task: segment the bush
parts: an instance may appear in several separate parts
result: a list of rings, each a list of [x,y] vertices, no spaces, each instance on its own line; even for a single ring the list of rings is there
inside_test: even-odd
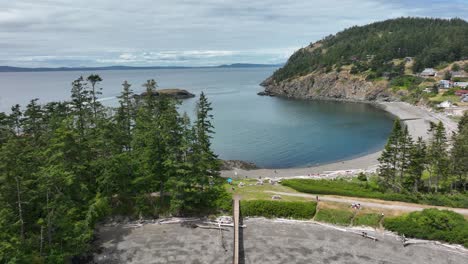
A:
[[[345,225],[349,225],[353,216],[353,212],[352,212],[348,210],[332,209],[326,208],[321,209],[316,213],[318,214],[314,217],[316,221],[325,222],[334,224]]]
[[[241,201],[241,216],[261,216],[269,218],[280,217],[300,219],[310,219],[314,216],[316,209],[316,202],[290,202],[278,201],[256,200],[249,201]]]
[[[384,226],[386,229],[394,231],[401,235],[417,238],[443,241],[451,243],[463,244],[466,247],[468,247],[468,221],[465,220],[463,216],[454,212],[446,210],[430,209],[426,209],[420,212],[413,212],[409,214],[398,217],[385,219]]]

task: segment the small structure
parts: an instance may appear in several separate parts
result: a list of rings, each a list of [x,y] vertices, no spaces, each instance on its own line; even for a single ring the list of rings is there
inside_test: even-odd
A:
[[[457,90],[456,92],[455,90],[455,95],[460,96],[464,96],[468,94],[468,90]]]
[[[453,87],[459,87],[464,89],[468,87],[468,82],[454,82],[453,85]]]
[[[228,184],[230,184],[231,185],[233,181],[232,178],[228,178],[227,180]]]
[[[451,74],[452,78],[463,78],[468,77],[468,74],[464,71],[452,71]]]
[[[438,103],[438,107],[443,108],[449,108],[453,107],[453,106],[452,102],[448,101],[445,101],[443,102],[439,104]]]
[[[272,200],[281,200],[282,199],[280,195],[273,195],[272,198]]]
[[[405,63],[406,61],[408,63],[413,61],[413,57],[405,57],[404,61],[405,59]]]
[[[462,97],[461,102],[468,102],[468,94],[466,95],[465,95]]]
[[[452,86],[453,85],[451,81],[449,80],[443,80],[439,81],[439,89],[450,89]]]
[[[423,90],[425,93],[430,93],[434,90],[432,88],[428,87]]]
[[[419,76],[424,77],[436,77],[437,75],[437,71],[435,69],[431,68],[427,68],[419,74],[421,75]]]

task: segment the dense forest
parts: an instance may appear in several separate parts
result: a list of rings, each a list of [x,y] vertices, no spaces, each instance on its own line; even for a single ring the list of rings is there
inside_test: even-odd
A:
[[[334,70],[340,72],[343,66],[351,66],[351,73],[367,72],[368,78],[377,78],[383,76],[393,78],[404,74],[404,64],[393,60],[409,57],[415,60],[412,67],[414,72],[419,72],[426,67],[434,67],[438,65],[468,58],[468,22],[461,19],[453,19],[449,20],[428,18],[399,18],[375,23],[364,26],[355,26],[333,35],[328,36],[319,41],[299,50],[291,56],[286,65],[274,73],[273,77],[275,81],[280,81],[297,76],[301,76],[314,71],[328,72]]]
[[[442,123],[432,124],[428,132],[431,136],[427,144],[421,137],[415,140],[409,135],[408,129],[400,124],[400,120],[395,121],[394,126],[387,143],[379,159],[380,163],[379,179],[381,185],[384,189],[399,193],[447,193],[451,194],[458,193],[466,193],[468,180],[468,113],[465,113],[458,125],[458,132],[451,135],[451,144],[449,144],[450,137],[446,135],[445,129]]]
[[[0,113],[0,263],[63,263],[87,251],[92,240],[95,223],[107,215],[116,214],[138,217],[165,215],[187,215],[197,212],[211,212],[217,209],[219,197],[226,197],[219,174],[219,161],[211,149],[210,140],[213,133],[211,107],[205,95],[201,93],[196,111],[196,119],[192,123],[187,115],[178,113],[176,100],[163,96],[151,96],[157,88],[157,81],[149,80],[143,85],[146,89],[146,96],[135,97],[129,83],[124,82],[118,108],[106,108],[96,99],[100,92],[99,84],[102,80],[99,75],[91,75],[85,79],[81,77],[72,82],[71,100],[63,102],[52,102],[41,106],[35,98],[24,109],[17,105],[13,106],[10,113]]]

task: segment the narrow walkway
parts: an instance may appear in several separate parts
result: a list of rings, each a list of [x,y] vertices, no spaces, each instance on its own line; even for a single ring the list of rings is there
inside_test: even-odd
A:
[[[390,201],[373,199],[353,197],[331,196],[320,196],[320,200],[327,201],[347,203],[349,204],[354,203],[360,203],[362,206],[370,208],[378,208],[383,209],[398,210],[410,212],[417,211],[421,211],[424,209],[431,208],[444,209],[453,211],[466,216],[468,215],[468,209],[460,208],[456,208],[436,206],[409,203],[394,201]],[[316,200],[316,195],[311,194],[295,193],[280,192],[270,191],[264,191],[270,193],[286,196],[302,197]]]
[[[234,234],[234,247],[233,264],[238,264],[239,262],[239,218],[240,214],[239,205],[239,198],[240,197],[236,196],[234,197],[233,206]]]

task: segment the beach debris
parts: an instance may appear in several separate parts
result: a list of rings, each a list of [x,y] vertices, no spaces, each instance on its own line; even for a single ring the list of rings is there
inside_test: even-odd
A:
[[[273,195],[272,198],[272,200],[280,200],[283,198],[279,195]]]

